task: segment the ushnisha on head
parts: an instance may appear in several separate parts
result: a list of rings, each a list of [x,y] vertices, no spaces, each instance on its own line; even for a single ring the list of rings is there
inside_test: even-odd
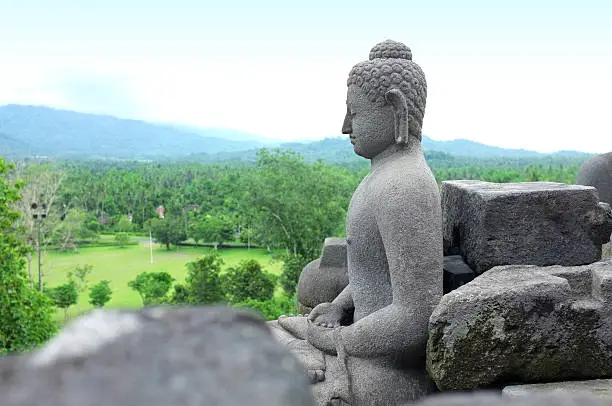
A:
[[[408,137],[415,137],[420,143],[421,137],[421,130],[425,109],[427,88],[425,76],[420,66],[412,61],[412,53],[409,47],[399,42],[387,40],[378,44],[371,50],[368,61],[361,62],[355,65],[350,72],[347,84],[349,88],[348,104],[351,104],[351,98],[358,98],[355,94],[351,95],[351,88],[357,88],[371,104],[370,110],[377,109],[382,110],[389,107],[393,109],[395,143],[400,144],[408,143]],[[350,122],[345,121],[343,128],[344,133],[353,134]],[[351,111],[349,106],[347,113],[347,120],[356,113]]]

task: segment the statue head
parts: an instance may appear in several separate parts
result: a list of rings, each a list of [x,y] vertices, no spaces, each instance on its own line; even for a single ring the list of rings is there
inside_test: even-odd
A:
[[[356,64],[350,72],[348,81],[347,112],[342,130],[344,134],[349,134],[356,153],[370,160],[392,144],[404,145],[414,140],[420,143],[421,137],[421,130],[426,100],[426,81],[422,69],[412,61],[412,51],[404,44],[390,40],[375,45],[369,56],[369,60]]]

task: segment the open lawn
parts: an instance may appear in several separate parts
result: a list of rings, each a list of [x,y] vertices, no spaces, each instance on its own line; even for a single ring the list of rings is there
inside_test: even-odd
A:
[[[67,281],[67,272],[74,269],[76,265],[93,264],[93,272],[89,279],[89,286],[106,279],[110,281],[113,292],[111,300],[106,307],[123,308],[141,307],[142,303],[138,294],[127,286],[128,281],[134,279],[139,273],[147,271],[165,271],[169,273],[179,282],[183,282],[187,272],[186,263],[195,259],[206,252],[211,252],[212,248],[180,247],[169,252],[162,246],[154,245],[153,252],[153,264],[150,263],[149,243],[140,243],[139,245],[122,248],[116,247],[102,247],[80,248],[79,253],[52,251],[43,256],[43,269],[45,269],[45,279],[50,288]],[[224,268],[231,267],[246,259],[256,259],[267,272],[280,275],[282,262],[273,259],[273,254],[269,253],[264,249],[245,249],[231,248],[218,251],[225,264]],[[88,292],[84,292],[80,298],[81,312],[85,312],[93,308],[88,302]],[[69,317],[75,316],[78,312],[78,307],[74,306],[69,309]],[[63,312],[58,309],[58,319],[63,319]],[[36,274],[35,265],[37,261],[33,258],[33,273]]]

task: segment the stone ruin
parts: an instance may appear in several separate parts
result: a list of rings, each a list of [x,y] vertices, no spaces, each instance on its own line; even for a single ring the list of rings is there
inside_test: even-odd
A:
[[[419,145],[426,98],[425,76],[406,45],[387,40],[372,49],[369,60],[355,65],[349,74],[347,110],[342,132],[349,135],[356,153],[372,161],[372,169],[353,195],[347,217],[347,239],[326,238],[321,257],[307,265],[299,278],[297,299],[301,314],[266,323],[253,313],[218,307],[188,308],[150,308],[139,311],[95,311],[70,325],[42,349],[19,356],[0,358],[0,405],[95,406],[113,405],[350,405],[497,406],[531,405],[590,406],[612,404],[612,376],[612,260],[601,260],[601,246],[609,240],[612,229],[612,210],[601,198],[610,184],[610,154],[587,162],[576,186],[545,182],[498,184],[475,181],[443,182],[440,193]]]

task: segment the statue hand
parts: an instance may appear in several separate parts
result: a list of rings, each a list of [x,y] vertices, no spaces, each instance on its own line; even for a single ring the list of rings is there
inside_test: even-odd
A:
[[[317,326],[329,328],[334,328],[340,326],[341,320],[345,317],[345,313],[343,309],[339,306],[333,303],[321,303],[312,310],[308,316],[308,320]]]
[[[337,355],[336,345],[334,339],[334,329],[325,327],[319,326],[309,321],[307,332],[307,340],[312,346],[325,353],[333,355]]]

